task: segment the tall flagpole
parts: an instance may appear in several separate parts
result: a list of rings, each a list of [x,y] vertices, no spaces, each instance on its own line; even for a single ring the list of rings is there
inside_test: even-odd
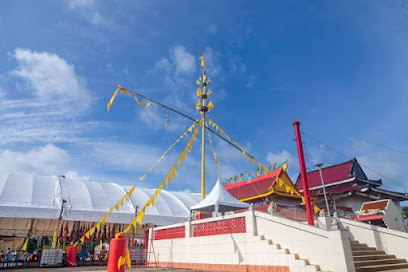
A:
[[[207,91],[207,86],[211,81],[206,75],[205,65],[205,61],[204,56],[199,58],[201,61],[201,66],[203,69],[202,76],[195,82],[202,87],[197,90],[197,95],[199,98],[196,104],[196,109],[200,111],[201,115],[201,120],[200,124],[202,128],[202,135],[201,139],[202,143],[201,148],[201,199],[204,199],[206,195],[205,190],[205,128],[206,111],[207,112],[213,109],[213,103],[210,101],[207,105],[207,98],[212,92],[209,88]]]
[[[201,112],[202,120],[202,137],[201,142],[202,140],[201,153],[201,199],[204,199],[206,194],[205,193],[205,111],[203,111]]]

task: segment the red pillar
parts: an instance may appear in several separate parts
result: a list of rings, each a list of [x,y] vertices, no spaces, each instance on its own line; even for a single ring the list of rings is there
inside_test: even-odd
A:
[[[303,193],[306,210],[307,218],[309,226],[310,225],[314,225],[313,214],[310,201],[309,190],[307,179],[305,162],[304,160],[303,147],[301,138],[299,125],[301,124],[299,122],[296,117],[295,120],[293,124],[295,132],[297,148],[300,168],[301,176],[301,180],[303,189]]]
[[[118,238],[112,238],[110,241],[109,252],[107,268],[107,272],[118,272],[118,263],[120,256],[125,257],[127,253],[128,243],[128,239],[122,238],[124,237],[120,237]],[[122,267],[121,265],[119,272],[124,272],[125,270],[125,265],[123,265]]]

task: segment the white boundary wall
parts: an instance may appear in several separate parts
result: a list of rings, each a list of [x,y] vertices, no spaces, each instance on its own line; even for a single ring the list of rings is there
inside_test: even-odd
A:
[[[348,232],[341,230],[325,230],[299,222],[290,220],[264,213],[255,211],[258,234],[264,235],[275,243],[279,244],[284,248],[288,248],[290,252],[297,253],[301,259],[308,259],[310,263],[319,265],[322,270],[337,271],[355,271],[350,242]]]
[[[287,266],[292,271],[307,271],[305,262],[296,258],[296,254],[302,259],[307,259],[311,265],[319,265],[322,270],[340,272],[355,271],[349,238],[345,231],[337,230],[328,231],[287,219],[256,211],[248,211],[244,213],[194,221],[163,227],[155,228],[154,231],[176,227],[185,226],[186,230],[185,238],[158,240],[153,240],[155,257],[150,253],[149,262],[174,263],[226,264],[240,265]],[[246,217],[246,233],[242,233],[192,237],[193,225],[241,217]],[[154,238],[151,230],[149,239]],[[262,240],[260,235],[264,236],[267,240]],[[268,240],[272,239],[272,245]],[[288,254],[286,249],[290,250]]]
[[[378,250],[384,250],[386,253],[394,255],[398,258],[402,258],[408,260],[408,233],[375,226],[360,222],[358,222],[341,218],[340,223],[341,227],[348,231],[350,236],[351,240],[356,240],[360,242],[360,243],[364,243],[371,247],[374,247]]]

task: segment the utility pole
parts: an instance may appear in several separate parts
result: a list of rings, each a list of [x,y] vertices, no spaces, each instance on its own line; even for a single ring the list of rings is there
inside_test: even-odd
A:
[[[302,142],[300,133],[300,129],[299,127],[300,123],[296,117],[293,124],[294,127],[296,139],[297,148],[300,168],[301,174],[301,181],[302,183],[304,200],[306,211],[308,223],[310,225],[314,225],[313,216],[310,200],[308,183],[307,180],[305,163]]]
[[[330,211],[327,197],[325,188],[325,184],[323,178],[321,167],[323,166],[323,163],[319,163],[315,165],[319,170],[321,180],[323,191],[325,201],[326,205],[327,212],[329,215],[330,217]]]

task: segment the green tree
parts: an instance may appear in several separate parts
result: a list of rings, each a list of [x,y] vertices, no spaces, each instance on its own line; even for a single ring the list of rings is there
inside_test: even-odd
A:
[[[402,212],[404,219],[408,219],[408,206],[404,206],[406,207],[402,207]]]

